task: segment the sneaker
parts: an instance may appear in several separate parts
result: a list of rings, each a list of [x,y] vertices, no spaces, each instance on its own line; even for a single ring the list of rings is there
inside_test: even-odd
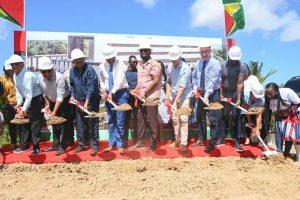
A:
[[[55,155],[58,156],[64,154],[66,151],[62,149],[59,149],[61,150],[56,151]]]
[[[79,146],[72,152],[75,154],[86,150],[86,148],[84,147]]]
[[[224,146],[225,144],[225,140],[223,139],[218,139],[215,145],[217,147]]]
[[[91,156],[96,156],[98,153],[98,149],[94,148],[93,147],[90,153]]]
[[[38,148],[34,148],[32,152],[31,151],[31,155],[36,155],[40,153],[40,149]]]
[[[241,145],[235,140],[234,141],[235,148],[237,152],[243,152],[244,151]]]
[[[179,147],[181,145],[179,143],[175,142],[172,143],[168,146],[171,147]]]
[[[21,153],[25,150],[20,147],[16,149],[12,152],[15,153]]]
[[[125,154],[125,149],[123,147],[119,147],[118,150],[121,155]]]
[[[199,140],[195,143],[194,143],[191,145],[192,147],[197,146],[204,146],[204,144],[203,140]]]
[[[210,152],[215,149],[215,145],[209,144],[209,146],[205,147],[204,151],[206,152]]]
[[[156,142],[152,142],[150,146],[151,150],[153,151],[157,149],[157,143]]]
[[[185,145],[181,145],[181,149],[180,147],[181,153],[186,153],[187,151],[187,146]]]

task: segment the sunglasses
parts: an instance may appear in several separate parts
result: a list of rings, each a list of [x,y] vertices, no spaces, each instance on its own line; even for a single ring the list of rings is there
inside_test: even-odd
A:
[[[40,71],[42,74],[49,73],[52,71],[51,69],[49,70],[40,70]]]

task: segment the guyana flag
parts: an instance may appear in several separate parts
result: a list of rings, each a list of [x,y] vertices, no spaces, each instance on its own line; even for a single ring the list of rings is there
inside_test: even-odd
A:
[[[228,36],[232,34],[238,30],[244,28],[245,24],[244,12],[243,7],[241,3],[241,0],[223,0],[224,7],[225,11],[225,22],[226,36]]]
[[[24,0],[0,0],[0,18],[4,18],[22,27],[24,26]]]

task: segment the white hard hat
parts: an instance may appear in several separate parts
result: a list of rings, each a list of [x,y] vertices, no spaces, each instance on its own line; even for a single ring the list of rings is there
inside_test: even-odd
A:
[[[9,64],[9,60],[6,60],[4,64],[4,69],[7,70],[12,70],[12,67],[10,63]]]
[[[175,45],[171,47],[169,53],[169,58],[172,62],[172,60],[177,60],[181,57],[182,53],[182,52],[179,46]]]
[[[211,47],[212,45],[210,41],[204,41],[200,43],[199,48]]]
[[[229,58],[232,60],[240,60],[242,57],[242,51],[240,47],[236,46],[233,46],[229,49],[228,54]]]
[[[86,57],[83,52],[82,50],[78,49],[73,49],[71,53],[71,60],[77,60],[75,59],[85,58]]]
[[[50,58],[45,56],[43,58],[42,56],[39,60],[38,69],[41,70],[48,70],[53,68],[53,66]]]
[[[105,60],[113,58],[117,56],[117,52],[115,51],[113,47],[109,46],[105,46],[102,53]]]
[[[25,63],[24,59],[20,56],[15,54],[11,56],[8,60],[7,64],[11,64],[10,65],[14,63]]]
[[[250,90],[252,93],[254,97],[259,98],[263,98],[264,96],[264,86],[258,82],[253,82],[250,88]]]
[[[152,50],[150,43],[144,42],[145,43],[141,43],[139,46],[139,50],[144,49],[148,49]]]

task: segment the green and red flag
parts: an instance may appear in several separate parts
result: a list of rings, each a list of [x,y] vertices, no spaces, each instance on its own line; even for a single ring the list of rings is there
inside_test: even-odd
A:
[[[0,0],[0,17],[3,18],[4,18],[22,27],[24,26],[24,0]]]
[[[223,0],[224,7],[225,11],[225,22],[226,36],[228,36],[232,34],[238,30],[243,29],[245,25],[244,10],[240,0]]]

